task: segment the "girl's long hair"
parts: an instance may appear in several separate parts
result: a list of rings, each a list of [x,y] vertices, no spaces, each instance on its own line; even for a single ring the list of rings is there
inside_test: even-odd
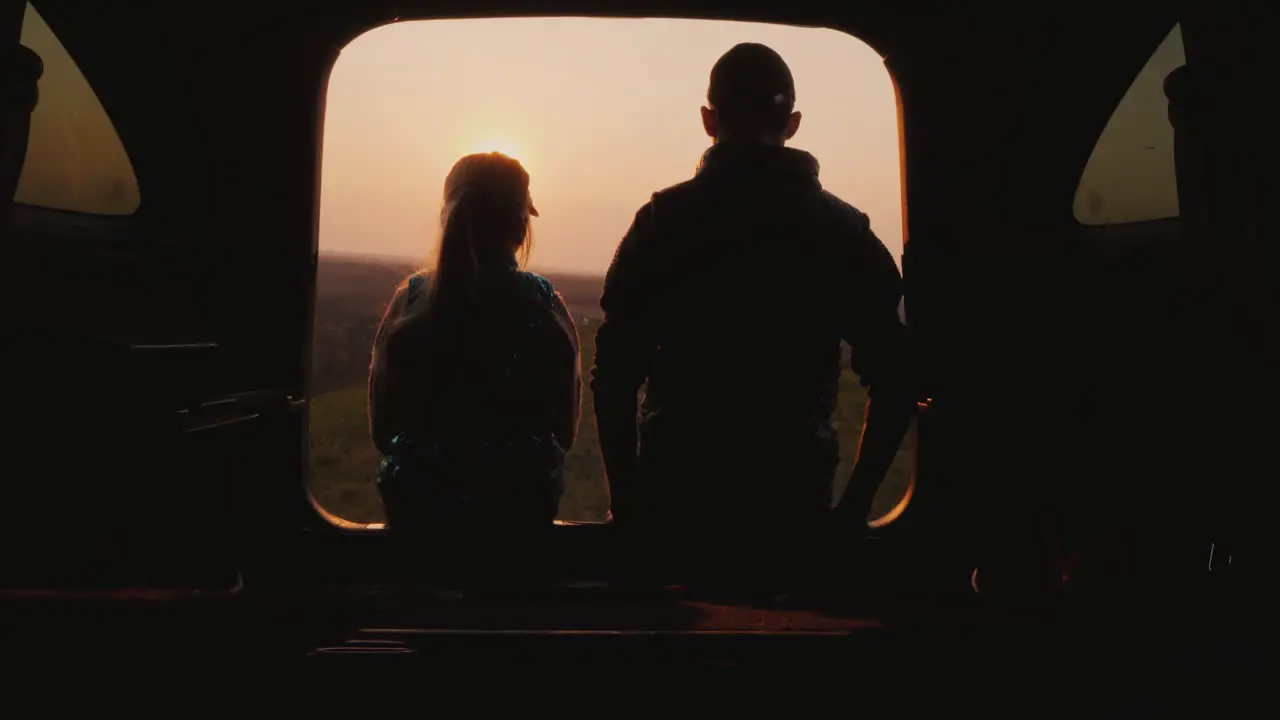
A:
[[[445,182],[439,246],[435,264],[426,271],[426,297],[419,298],[388,329],[387,343],[402,348],[419,345],[413,338],[426,342],[426,327],[458,323],[481,295],[486,275],[516,261],[522,264],[527,260],[531,245],[530,217],[537,214],[528,195],[529,176],[519,162],[497,152],[464,156],[454,165]],[[438,352],[442,344],[428,343]],[[408,280],[401,290],[407,290]]]
[[[511,305],[505,301],[513,282],[493,282],[527,258],[530,246],[530,217],[537,214],[529,198],[529,176],[518,161],[497,153],[464,156],[451,170],[445,182],[438,253],[434,267],[425,272],[422,296],[405,300],[411,303],[387,326],[382,354],[375,351],[375,363],[383,356],[384,397],[396,398],[385,404],[400,408],[403,417],[382,423],[424,432],[423,407],[432,407],[434,412],[454,413],[452,420],[463,424],[467,403],[488,407],[474,397],[477,385],[496,392],[494,384],[484,382],[492,373],[492,363],[506,354],[494,351],[511,338],[503,322],[495,322]],[[399,292],[406,294],[415,283],[412,275]]]
[[[429,286],[428,315],[445,315],[471,304],[476,298],[485,271],[499,268],[515,259],[522,264],[526,261],[531,247],[530,216],[536,214],[528,195],[529,176],[518,161],[498,152],[465,156],[454,165],[445,183],[439,249]]]

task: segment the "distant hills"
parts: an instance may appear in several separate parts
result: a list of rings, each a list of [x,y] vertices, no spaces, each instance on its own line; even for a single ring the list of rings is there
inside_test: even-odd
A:
[[[321,252],[319,256],[317,284],[318,296],[331,298],[355,295],[382,297],[383,307],[396,286],[407,275],[422,266],[422,260],[398,256],[341,252]],[[599,303],[604,277],[559,271],[535,270],[549,279],[558,289],[575,316],[592,318],[600,316]]]
[[[421,267],[423,261],[401,256],[339,252],[320,252],[318,266],[318,293],[327,296],[345,296],[353,293],[362,296],[372,291],[385,294],[381,301],[384,306],[395,286],[416,269]],[[597,319],[600,315],[599,301],[603,285],[603,277],[586,274],[547,270],[536,271],[550,279],[565,299],[575,317]],[[905,322],[904,306],[899,304],[899,316]]]

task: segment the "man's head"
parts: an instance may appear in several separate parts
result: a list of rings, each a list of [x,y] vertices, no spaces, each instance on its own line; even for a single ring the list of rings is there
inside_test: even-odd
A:
[[[708,106],[702,108],[703,124],[707,134],[719,142],[744,142],[780,145],[793,137],[798,129],[801,117],[800,113],[794,112],[795,92],[792,75],[784,60],[772,48],[756,43],[741,43],[730,49],[716,62],[711,71],[707,97]]]

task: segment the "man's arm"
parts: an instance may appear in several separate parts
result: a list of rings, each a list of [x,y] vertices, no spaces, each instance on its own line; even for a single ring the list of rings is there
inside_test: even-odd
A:
[[[838,514],[859,525],[865,520],[877,491],[894,459],[917,408],[907,331],[897,314],[902,295],[901,276],[888,250],[874,234],[864,215],[858,233],[862,236],[853,244],[854,252],[849,256],[854,296],[846,299],[844,339],[851,345],[851,365],[869,391],[857,457],[849,482],[837,508]]]
[[[596,333],[594,364],[591,381],[600,445],[610,489],[612,510],[616,521],[629,516],[637,481],[637,394],[648,373],[651,359],[656,348],[651,326],[652,306],[648,297],[651,286],[646,255],[651,251],[653,227],[652,202],[641,209],[620,244],[606,276],[601,302],[604,315]]]

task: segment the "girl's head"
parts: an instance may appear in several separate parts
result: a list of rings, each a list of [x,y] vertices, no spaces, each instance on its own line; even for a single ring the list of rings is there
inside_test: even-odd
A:
[[[443,281],[471,276],[491,266],[508,264],[517,253],[526,261],[530,247],[529,217],[538,215],[529,195],[529,175],[517,160],[497,152],[466,155],[454,165],[445,181],[441,222],[442,228],[437,273]]]
[[[494,152],[464,156],[454,165],[445,181],[438,256],[427,290],[430,300],[411,310],[394,328],[388,343],[403,344],[397,338],[417,335],[411,329],[448,317],[457,318],[479,298],[486,278],[512,268],[519,254],[522,261],[527,259],[530,246],[530,217],[537,215],[529,194],[529,176],[519,162],[505,155]]]

